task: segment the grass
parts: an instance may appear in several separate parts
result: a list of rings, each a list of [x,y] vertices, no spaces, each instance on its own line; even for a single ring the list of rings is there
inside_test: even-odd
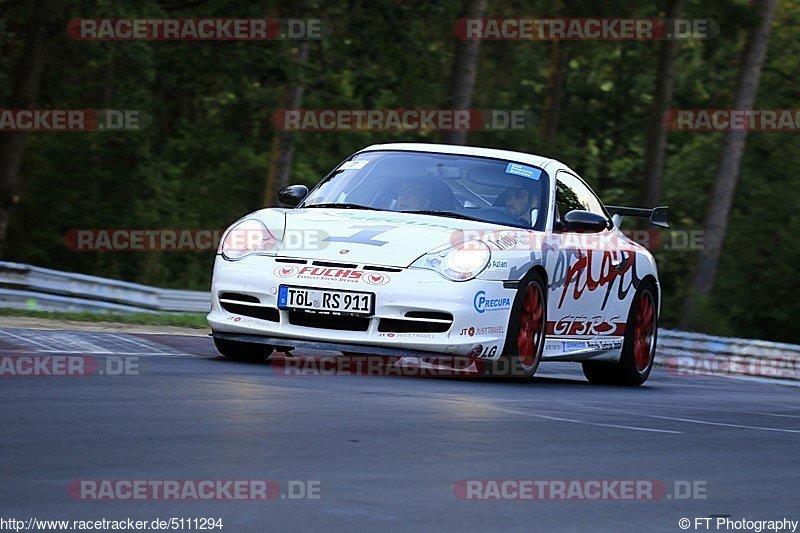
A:
[[[102,322],[148,325],[157,326],[172,326],[202,329],[209,328],[204,314],[176,313],[112,313],[72,312],[52,312],[32,310],[8,309],[0,309],[0,316],[27,317],[67,321]]]

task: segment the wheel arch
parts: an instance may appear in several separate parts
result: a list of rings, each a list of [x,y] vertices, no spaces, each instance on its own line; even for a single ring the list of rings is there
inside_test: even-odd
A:
[[[545,283],[545,289],[547,289],[548,281],[547,271],[546,271],[545,267],[541,264],[536,264],[529,270],[529,274],[532,271],[537,271],[542,277]]]
[[[660,284],[654,274],[648,273],[642,278],[642,282],[648,281],[652,284],[655,289],[656,303],[656,308],[658,312],[658,316],[660,317],[661,295],[661,289]]]

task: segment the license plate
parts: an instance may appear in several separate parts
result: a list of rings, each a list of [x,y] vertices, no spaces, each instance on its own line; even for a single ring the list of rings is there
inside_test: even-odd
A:
[[[352,315],[371,315],[373,311],[374,297],[373,293],[366,293],[321,289],[314,289],[281,285],[279,289],[278,300],[278,307],[284,309],[295,309],[319,312],[333,312]]]

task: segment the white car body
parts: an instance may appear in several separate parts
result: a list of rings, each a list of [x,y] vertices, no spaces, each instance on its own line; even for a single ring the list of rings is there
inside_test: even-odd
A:
[[[278,248],[274,254],[253,254],[235,261],[216,256],[212,287],[212,309],[207,318],[214,334],[242,340],[265,340],[277,345],[326,347],[411,355],[448,354],[495,360],[503,353],[511,310],[519,281],[533,268],[540,269],[547,284],[547,329],[542,360],[586,361],[595,360],[614,362],[620,358],[626,325],[636,288],[647,277],[660,293],[655,260],[648,250],[627,238],[619,229],[619,220],[587,244],[586,236],[553,231],[556,208],[548,209],[544,232],[452,218],[386,211],[357,211],[337,209],[287,209],[267,208],[244,217],[262,221],[280,242],[287,233],[310,234],[321,231],[333,239],[320,246]],[[332,329],[326,326],[330,317],[305,325],[291,324],[288,310],[278,308],[278,289],[280,284],[375,293],[375,308],[364,329]],[[472,280],[454,282],[431,270],[409,267],[416,260],[433,249],[453,242],[464,231],[490,246],[490,265]],[[548,206],[555,206],[556,178],[561,172],[579,175],[560,161],[523,153],[485,148],[427,144],[385,144],[366,147],[355,155],[376,151],[405,151],[477,156],[539,167],[549,175]],[[452,323],[442,332],[402,332],[415,325],[382,320],[447,324],[435,315],[405,316],[409,313],[452,313]],[[269,319],[231,312],[223,293],[246,294],[258,299],[258,303],[239,302],[235,310],[269,308]],[[602,241],[604,249],[587,249]],[[358,239],[350,239],[355,233],[367,231]]]

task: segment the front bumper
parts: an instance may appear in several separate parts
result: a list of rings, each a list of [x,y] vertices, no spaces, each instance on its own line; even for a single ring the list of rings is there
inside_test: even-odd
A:
[[[406,350],[410,356],[434,353],[496,359],[502,353],[512,303],[516,292],[514,288],[505,288],[503,282],[476,279],[465,282],[453,282],[445,279],[435,272],[421,269],[400,269],[366,270],[362,264],[353,269],[341,267],[319,266],[309,262],[288,263],[285,258],[253,255],[238,261],[227,261],[218,256],[215,263],[212,287],[212,309],[207,318],[215,336],[234,339],[233,335],[257,336],[285,340],[281,345],[292,346],[292,340],[336,346],[383,347],[389,351]],[[315,315],[311,325],[295,312],[278,308],[278,287],[282,284],[302,287],[370,292],[375,294],[374,315],[358,322],[358,329],[338,329],[344,321],[333,315]],[[434,327],[447,331],[402,331],[410,328],[426,328],[424,318],[410,319],[409,314],[413,317],[435,316],[430,313],[448,313],[453,316],[449,327],[438,318]],[[234,306],[230,304],[230,295],[246,296],[250,301]],[[367,282],[365,277],[372,275],[378,284]],[[475,303],[488,300],[494,304],[483,306]]]

